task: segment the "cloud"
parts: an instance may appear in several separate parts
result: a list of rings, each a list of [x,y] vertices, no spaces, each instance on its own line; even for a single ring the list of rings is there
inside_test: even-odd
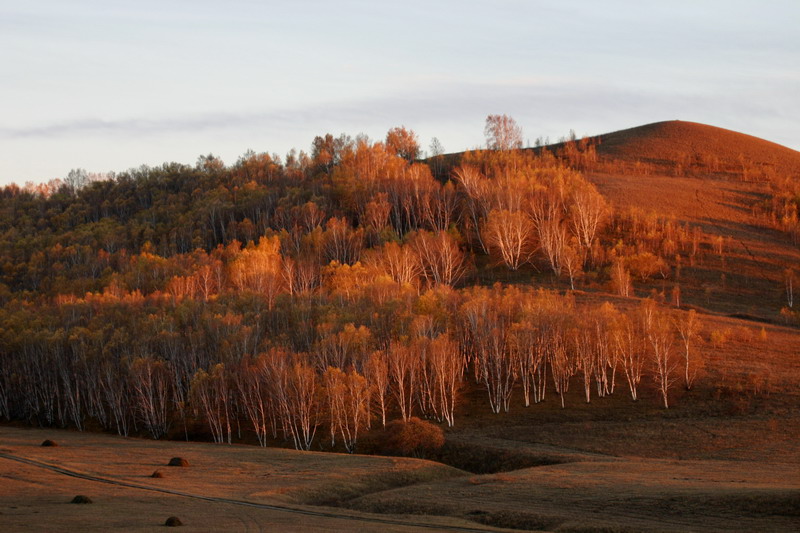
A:
[[[321,102],[292,109],[263,109],[250,112],[200,112],[190,115],[166,117],[139,117],[107,120],[91,118],[40,125],[0,128],[0,138],[11,140],[56,140],[68,138],[101,138],[130,139],[219,135],[243,136],[252,134],[294,140],[294,146],[306,146],[311,139],[293,137],[329,131],[355,133],[402,124],[415,128],[423,126],[443,138],[451,137],[456,143],[471,139],[466,146],[449,146],[453,149],[466,148],[480,141],[483,117],[491,113],[507,113],[515,117],[530,136],[564,134],[572,127],[580,134],[593,134],[654,121],[678,118],[705,122],[724,127],[741,126],[746,132],[797,144],[800,139],[781,139],[787,115],[792,116],[797,107],[793,96],[777,91],[772,99],[751,98],[747,89],[720,94],[699,89],[661,90],[651,87],[620,87],[577,80],[509,80],[479,83],[437,80],[416,90],[364,99]],[[764,134],[770,123],[774,124],[776,132]],[[747,124],[759,125],[759,131],[751,131]]]

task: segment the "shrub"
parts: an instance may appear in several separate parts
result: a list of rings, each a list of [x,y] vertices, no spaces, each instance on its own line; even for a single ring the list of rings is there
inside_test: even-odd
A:
[[[387,424],[385,447],[390,452],[417,457],[423,457],[440,449],[444,444],[445,440],[443,431],[439,426],[412,416],[408,421],[395,420]]]
[[[743,343],[751,343],[754,337],[753,331],[749,328],[745,326],[739,326],[736,331],[736,340]]]
[[[711,332],[710,337],[710,341],[713,346],[717,348],[723,347],[727,342],[730,331],[728,329],[722,330],[715,329]]]
[[[48,439],[44,440],[41,445],[43,447],[57,447],[58,445],[55,441]]]
[[[72,499],[71,503],[76,504],[86,504],[93,503],[91,499],[87,496],[83,495],[77,495]]]
[[[179,457],[174,457],[169,461],[168,466],[185,467],[189,467],[189,463],[186,459]]]
[[[644,282],[659,272],[666,273],[667,265],[663,259],[649,252],[644,252],[625,258],[626,265],[632,275],[637,277]]]
[[[172,516],[165,521],[165,526],[170,527],[176,527],[184,525],[178,517]]]

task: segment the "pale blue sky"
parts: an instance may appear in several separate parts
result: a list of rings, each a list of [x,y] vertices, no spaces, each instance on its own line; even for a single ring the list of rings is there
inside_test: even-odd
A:
[[[49,180],[80,166],[91,172],[121,171],[142,164],[156,165],[166,161],[194,163],[198,155],[212,152],[230,165],[248,149],[285,154],[291,147],[307,150],[315,134],[364,133],[378,140],[393,126],[404,125],[417,131],[424,148],[437,136],[448,151],[458,151],[483,144],[483,124],[487,114],[504,113],[514,116],[531,142],[540,135],[555,139],[573,129],[580,135],[600,133],[667,119],[693,120],[745,132],[800,150],[800,3],[796,1],[512,1],[291,1],[46,1],[0,1],[0,183]]]

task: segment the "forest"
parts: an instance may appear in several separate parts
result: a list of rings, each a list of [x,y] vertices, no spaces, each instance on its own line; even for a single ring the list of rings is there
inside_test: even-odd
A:
[[[486,123],[487,149],[445,156],[437,144],[423,160],[415,132],[400,126],[389,131],[383,141],[328,135],[315,137],[310,153],[293,152],[284,157],[250,151],[229,167],[212,155],[200,157],[195,166],[172,163],[97,178],[75,170],[63,181],[0,189],[0,419],[163,438],[196,438],[354,452],[364,431],[418,418],[440,427],[457,425],[461,399],[466,389],[483,389],[487,409],[501,417],[512,403],[532,407],[550,397],[566,409],[565,392],[579,386],[583,402],[613,394],[670,407],[670,390],[694,387],[703,358],[695,346],[701,327],[700,314],[681,306],[680,270],[703,262],[725,262],[726,239],[704,233],[703,228],[639,210],[613,208],[584,174],[599,163],[593,143],[569,138],[555,148],[523,149],[519,129],[510,117],[491,115]],[[796,225],[798,198],[788,182],[764,209],[789,234]],[[640,398],[643,380],[658,397]],[[787,273],[787,295],[792,295],[793,273]]]

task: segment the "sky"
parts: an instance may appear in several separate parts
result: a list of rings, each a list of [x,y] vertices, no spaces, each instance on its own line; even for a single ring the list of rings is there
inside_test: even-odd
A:
[[[230,165],[248,150],[284,155],[292,148],[308,151],[315,135],[364,134],[379,141],[392,126],[414,129],[424,150],[435,136],[449,153],[484,145],[483,126],[488,114],[509,114],[519,123],[531,145],[538,136],[555,140],[573,130],[582,137],[664,120],[689,120],[744,132],[800,150],[800,4],[797,0],[589,1],[488,0],[484,1],[254,1],[238,0],[36,1],[0,0],[0,184],[49,181],[79,167],[93,173],[119,172],[145,164],[152,166],[174,161],[193,165],[200,154],[214,154]]]

